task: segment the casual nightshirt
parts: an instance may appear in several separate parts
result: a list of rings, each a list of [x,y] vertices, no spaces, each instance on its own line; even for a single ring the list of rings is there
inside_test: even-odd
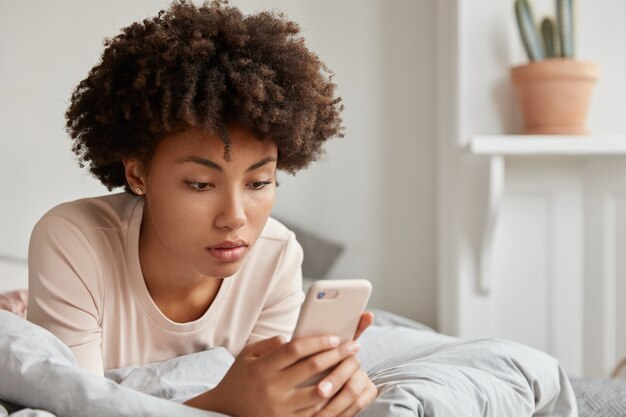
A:
[[[222,345],[236,356],[247,344],[277,335],[290,339],[303,300],[301,267],[303,255],[293,233],[271,217],[236,274],[224,279],[214,300],[204,315],[192,322],[178,323],[167,318],[152,300],[144,280],[139,260],[138,244],[143,212],[144,198],[125,193],[64,203],[52,209],[38,222],[32,233],[29,251],[29,298],[28,319],[50,331],[70,347],[80,366],[88,371],[101,375],[105,369],[152,363]]]

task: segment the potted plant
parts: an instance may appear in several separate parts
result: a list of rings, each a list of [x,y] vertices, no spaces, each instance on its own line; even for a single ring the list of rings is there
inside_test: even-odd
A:
[[[519,101],[524,123],[524,134],[568,134],[572,135],[587,134],[586,123],[587,114],[594,85],[600,70],[595,63],[575,60],[574,35],[574,0],[556,0],[556,19],[545,17],[538,29],[528,0],[515,0],[515,8],[517,22],[522,41],[530,62],[511,69],[511,79]]]

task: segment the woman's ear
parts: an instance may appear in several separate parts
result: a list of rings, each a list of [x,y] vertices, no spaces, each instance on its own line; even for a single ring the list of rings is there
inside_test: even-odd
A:
[[[144,168],[143,164],[138,160],[134,158],[130,158],[128,159],[124,159],[123,161],[125,172],[126,179],[128,184],[130,188],[134,193],[139,195],[143,195],[147,192],[146,188],[146,184]]]

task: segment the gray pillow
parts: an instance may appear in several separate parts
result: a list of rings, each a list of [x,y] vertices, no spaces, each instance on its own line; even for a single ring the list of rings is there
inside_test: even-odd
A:
[[[343,245],[333,241],[316,233],[282,220],[273,216],[273,217],[295,233],[297,239],[303,249],[304,256],[302,270],[303,268],[303,276],[307,278],[320,279],[325,278],[335,262],[344,249]]]

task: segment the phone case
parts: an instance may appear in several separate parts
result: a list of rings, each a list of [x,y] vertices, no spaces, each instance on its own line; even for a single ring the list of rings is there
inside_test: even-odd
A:
[[[340,337],[342,342],[352,340],[358,327],[361,315],[368,302],[372,287],[369,281],[362,279],[352,280],[324,280],[314,282],[309,289],[301,310],[293,337],[295,338],[325,334],[334,334]]]

